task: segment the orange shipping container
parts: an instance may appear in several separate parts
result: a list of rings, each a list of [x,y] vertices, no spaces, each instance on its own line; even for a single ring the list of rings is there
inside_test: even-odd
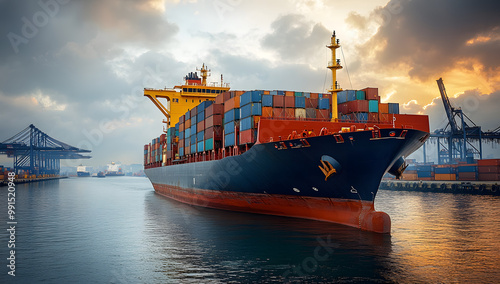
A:
[[[205,120],[202,121],[198,123],[197,124],[197,132],[199,132],[204,131],[205,127]]]
[[[266,117],[270,118],[273,117],[273,108],[271,107],[262,107],[262,117]]]
[[[379,103],[379,113],[384,114],[385,114],[389,113],[388,104],[386,103]]]
[[[454,174],[435,174],[435,180],[438,181],[452,181],[456,180],[456,175]]]
[[[293,91],[285,91],[285,96],[295,96],[295,92]]]
[[[293,108],[285,108],[285,117],[288,118],[295,118],[295,109]]]
[[[239,108],[240,106],[240,99],[239,95],[228,100],[224,103],[224,112],[227,112],[233,109]]]

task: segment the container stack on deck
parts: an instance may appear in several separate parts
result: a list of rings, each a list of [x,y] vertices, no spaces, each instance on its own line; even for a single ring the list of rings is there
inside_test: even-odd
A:
[[[343,120],[362,122],[389,122],[392,117],[388,114],[399,114],[399,104],[395,103],[380,103],[380,98],[377,88],[366,88],[361,90],[348,90],[342,91],[337,94],[337,98],[339,117]]]
[[[419,165],[412,165],[408,166],[403,175],[402,179],[405,180],[440,181],[500,181],[500,159],[485,159],[481,160],[477,160],[477,163],[465,163],[451,164],[435,165],[431,164]]]

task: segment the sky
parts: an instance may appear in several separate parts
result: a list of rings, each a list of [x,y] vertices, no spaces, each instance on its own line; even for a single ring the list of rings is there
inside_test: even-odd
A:
[[[436,80],[442,76],[452,104],[463,109],[468,116],[485,130],[500,127],[500,16],[500,1],[430,0],[329,0],[252,1],[232,0],[108,0],[104,1],[48,0],[28,1],[0,0],[0,141],[6,140],[31,124],[53,137],[71,145],[91,150],[92,160],[61,161],[62,167],[83,164],[96,166],[116,161],[126,164],[143,163],[143,146],[162,133],[162,114],[143,94],[143,88],[166,88],[183,83],[184,76],[205,64],[212,70],[209,81],[220,81],[220,74],[236,90],[268,89],[325,92],[331,84],[326,66],[331,57],[326,46],[334,29],[342,47],[337,54],[344,68],[338,74],[338,81],[344,89],[378,88],[383,102],[398,102],[402,113],[417,113],[430,115],[431,131],[446,127],[446,119]],[[0,157],[0,164],[9,164],[5,157]]]

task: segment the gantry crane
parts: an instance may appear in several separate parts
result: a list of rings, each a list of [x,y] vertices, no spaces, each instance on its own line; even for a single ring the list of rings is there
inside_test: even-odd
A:
[[[430,141],[437,139],[438,155],[438,164],[454,163],[458,159],[464,161],[471,160],[475,158],[482,159],[482,142],[485,139],[498,143],[500,142],[500,126],[492,131],[482,132],[481,126],[477,126],[460,108],[454,108],[449,100],[442,78],[437,79],[438,86],[448,120],[446,127],[442,129],[438,129],[432,133]],[[426,162],[425,156],[425,144],[424,147],[424,162]]]

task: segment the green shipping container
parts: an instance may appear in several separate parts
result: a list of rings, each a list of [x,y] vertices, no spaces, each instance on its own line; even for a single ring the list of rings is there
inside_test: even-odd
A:
[[[209,138],[211,139],[206,139],[205,142],[205,149],[206,151],[213,150],[214,148],[214,142],[213,138]]]
[[[378,113],[378,100],[369,100],[369,112],[374,113]]]
[[[365,100],[366,98],[365,92],[363,91],[356,91],[356,100]]]

